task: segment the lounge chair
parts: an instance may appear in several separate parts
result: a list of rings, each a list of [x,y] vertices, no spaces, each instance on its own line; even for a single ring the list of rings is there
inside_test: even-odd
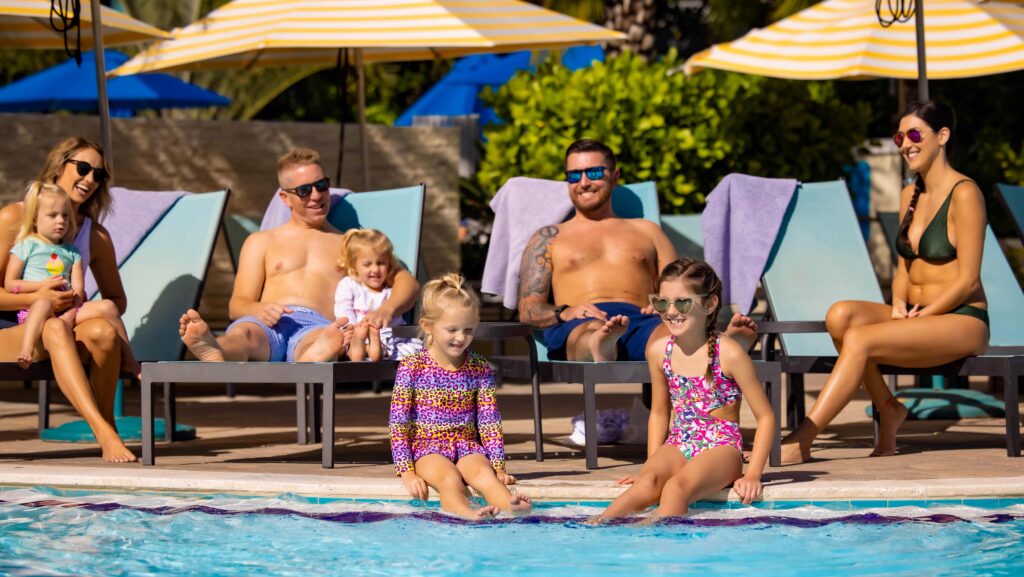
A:
[[[1005,209],[1009,217],[1019,239],[1024,241],[1024,187],[1010,184],[1001,183],[996,185],[996,197]]]
[[[183,309],[198,306],[215,243],[219,224],[229,196],[228,190],[201,194],[186,195],[177,200],[120,266],[119,270],[129,306],[122,318],[128,332],[133,351],[140,361],[182,359],[184,346],[173,328]],[[39,428],[42,436],[49,427],[49,381],[54,380],[50,363],[36,363],[21,376],[14,375],[22,369],[10,363],[0,364],[0,378],[39,380]],[[165,423],[173,422],[172,405],[165,407]],[[82,435],[90,434],[87,427],[82,426]],[[134,379],[134,375],[126,374],[122,377]]]
[[[824,327],[825,313],[834,302],[851,299],[884,302],[844,184],[840,181],[803,184],[795,194],[762,278],[769,305],[769,320],[786,322],[761,322],[763,358],[777,356],[789,378],[791,400],[790,425],[795,426],[803,417],[803,373],[830,373],[837,357],[834,346]],[[1014,278],[990,228],[987,232],[981,274],[988,298],[992,330],[989,349],[984,355],[966,358],[943,366],[923,369],[910,369],[881,365],[882,374],[968,376],[990,376],[1004,379],[1008,456],[1020,455],[1020,428],[1017,383],[1024,372],[1024,327],[1017,320],[1024,307],[1024,294]],[[777,335],[782,350],[773,346]]]
[[[322,463],[325,468],[333,468],[334,424],[333,398],[336,384],[385,380],[394,377],[395,363],[391,361],[359,362],[288,363],[284,362],[238,362],[208,363],[196,361],[144,363],[142,383],[143,441],[143,463],[151,466],[155,461],[155,438],[153,430],[153,386],[157,383],[166,383],[167,405],[174,406],[174,385],[216,382],[233,383],[292,383],[296,385],[297,402],[298,444],[306,444],[320,439],[320,391],[323,391],[323,452]],[[416,275],[425,188],[423,184],[399,189],[349,194],[333,206],[328,218],[331,224],[342,231],[351,228],[377,228],[392,240],[396,255],[409,271]]]
[[[242,246],[249,235],[259,230],[260,224],[251,218],[236,214],[230,214],[224,216],[223,223],[223,230],[230,256],[233,270],[237,271],[238,265],[238,261]]]
[[[643,383],[645,399],[650,393],[650,375],[647,363],[643,361],[583,362],[548,360],[547,350],[539,340],[535,338],[540,382],[564,382],[582,385],[584,394],[584,423],[586,467],[590,469],[598,468],[597,449],[596,385],[603,384]],[[653,181],[619,186],[613,192],[612,202],[615,213],[624,218],[645,218],[660,224],[657,194]],[[491,361],[497,373],[504,378],[533,379],[536,383],[537,375],[532,372],[531,359],[519,357],[491,357]],[[780,411],[779,383],[781,378],[780,365],[772,362],[757,362],[758,377],[764,381],[777,416]],[[542,418],[540,387],[534,387],[534,408],[536,460],[543,461]],[[778,434],[770,457],[773,465],[779,463]]]

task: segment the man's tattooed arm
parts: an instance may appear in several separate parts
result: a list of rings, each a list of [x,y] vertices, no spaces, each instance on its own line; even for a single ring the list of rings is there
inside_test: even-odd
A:
[[[551,255],[551,244],[560,232],[557,226],[546,226],[537,231],[527,244],[523,252],[520,268],[519,289],[519,321],[541,328],[553,326],[559,322],[555,313],[555,306],[548,302],[552,281],[553,269]]]

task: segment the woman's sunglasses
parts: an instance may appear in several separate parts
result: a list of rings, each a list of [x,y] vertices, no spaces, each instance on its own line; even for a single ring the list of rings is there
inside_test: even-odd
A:
[[[102,184],[108,179],[109,175],[105,168],[98,168],[94,167],[85,161],[70,159],[65,162],[75,165],[79,176],[84,177],[93,172],[93,180],[98,184]]]
[[[605,173],[605,166],[596,166],[580,170],[570,170],[565,172],[567,183],[574,184],[580,182],[582,178],[583,174],[585,174],[589,180],[603,180]]]
[[[648,301],[658,314],[666,314],[670,306],[674,306],[677,311],[681,314],[687,314],[692,308],[695,303],[694,298],[677,298],[671,301],[656,294],[651,294]],[[707,295],[696,295],[699,297],[703,297]]]
[[[911,129],[905,132],[898,132],[893,135],[893,140],[897,147],[902,146],[905,138],[908,139],[915,144],[922,142],[924,135],[919,129]]]
[[[310,196],[314,188],[320,192],[327,192],[330,186],[330,178],[326,177],[311,183],[300,185],[290,189],[284,188],[282,190],[295,194],[300,198],[306,198]]]

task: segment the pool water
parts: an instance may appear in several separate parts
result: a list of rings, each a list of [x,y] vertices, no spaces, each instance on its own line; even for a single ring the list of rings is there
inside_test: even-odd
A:
[[[586,576],[687,574],[828,575],[1024,575],[1024,505],[1018,501],[994,508],[969,506],[862,508],[847,504],[840,510],[811,505],[780,509],[744,507],[697,509],[691,517],[657,525],[622,524],[593,527],[582,522],[600,507],[541,503],[530,517],[471,523],[448,518],[432,506],[412,506],[408,502],[322,501],[294,497],[181,496],[68,492],[37,488],[0,491],[0,575],[322,575],[377,576],[402,575]]]

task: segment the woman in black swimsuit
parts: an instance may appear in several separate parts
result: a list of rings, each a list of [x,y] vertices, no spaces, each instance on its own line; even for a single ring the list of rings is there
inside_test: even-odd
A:
[[[803,423],[783,440],[783,461],[791,464],[808,460],[812,441],[850,401],[858,387],[864,386],[880,413],[879,437],[872,456],[894,455],[896,433],[908,411],[888,390],[876,365],[885,364],[914,368],[932,367],[986,351],[989,342],[987,303],[980,277],[986,222],[984,198],[976,183],[955,170],[949,163],[956,126],[954,110],[947,104],[933,99],[912,103],[901,120],[894,140],[910,170],[917,174],[914,183],[903,188],[900,200],[902,218],[897,245],[899,260],[892,287],[893,306],[863,301],[841,301],[831,307],[825,320],[840,356],[825,386]]]

